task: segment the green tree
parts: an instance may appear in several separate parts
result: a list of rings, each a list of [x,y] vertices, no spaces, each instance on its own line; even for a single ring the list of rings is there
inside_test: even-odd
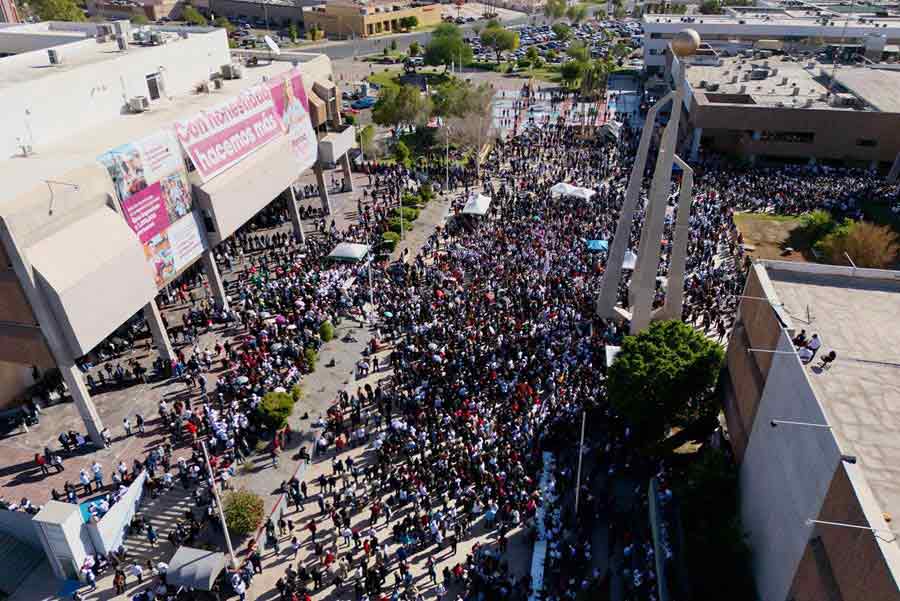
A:
[[[130,20],[133,25],[139,26],[146,25],[150,23],[149,18],[144,14],[140,13],[132,16]]]
[[[562,18],[566,14],[567,6],[566,0],[547,0],[544,6],[544,15],[548,18],[555,21]]]
[[[411,152],[408,146],[401,140],[394,145],[394,157],[397,162],[398,163],[407,167],[411,166]]]
[[[713,394],[724,355],[723,348],[680,320],[656,322],[636,336],[625,336],[621,350],[609,371],[608,382],[608,393],[611,404],[633,429],[637,441],[648,449],[655,448],[667,439],[672,428],[687,428],[701,422],[705,424],[714,422],[720,406]]]
[[[583,42],[578,41],[571,44],[567,50],[567,55],[574,60],[583,63],[587,63],[590,59],[590,48]]]
[[[602,96],[605,90],[609,74],[614,70],[614,65],[611,58],[607,57],[592,61],[583,70],[581,82],[581,93],[586,96],[593,97],[600,95]]]
[[[30,5],[34,13],[43,21],[74,21],[79,22],[86,21],[84,11],[72,0],[34,0]]]
[[[577,4],[568,7],[566,11],[566,15],[569,20],[574,24],[578,24],[586,18],[587,14],[587,10],[585,6]]]
[[[704,0],[701,2],[699,10],[701,14],[706,14],[710,15],[715,14],[721,14],[723,10],[720,0]]]
[[[277,430],[282,428],[287,424],[287,420],[293,411],[294,401],[290,394],[282,392],[270,392],[265,394],[261,402],[258,407],[261,419],[266,427],[271,430]]]
[[[537,68],[541,57],[535,46],[529,46],[528,50],[526,51],[525,58],[532,69]]]
[[[231,534],[241,536],[253,534],[262,523],[264,515],[264,500],[257,494],[244,488],[225,493],[222,506],[227,527]]]
[[[691,578],[692,599],[728,599],[732,601],[751,601],[756,598],[755,585],[750,568],[751,554],[740,519],[739,494],[737,470],[722,451],[705,448],[699,457],[695,458],[682,477],[673,478],[675,496],[679,501],[685,537],[685,555],[688,574],[704,574],[703,578]]]
[[[460,94],[462,109],[450,110],[450,116],[446,121],[446,127],[440,129],[440,144],[452,143],[471,156],[475,165],[476,174],[480,173],[481,159],[481,152],[485,147],[496,135],[493,125],[491,105],[494,95],[494,91],[489,84],[483,82],[477,85],[467,84],[465,90]]]
[[[392,39],[390,45],[391,52],[392,51],[396,51],[398,46],[397,47],[397,43],[396,39]]]
[[[553,24],[552,29],[558,40],[565,42],[571,38],[571,27],[567,24],[560,22]]]
[[[503,53],[514,51],[519,47],[519,34],[513,31],[504,28],[494,21],[494,24],[490,24],[481,32],[480,37],[482,44],[495,52],[498,66],[501,62]]]
[[[192,25],[203,26],[207,26],[207,19],[194,7],[190,5],[185,5],[182,11],[182,17],[185,22]]]
[[[847,265],[848,257],[858,267],[883,269],[893,267],[897,260],[900,249],[900,238],[889,226],[881,226],[870,223],[845,219],[844,222],[815,244],[815,249],[828,261],[834,264]]]
[[[454,24],[445,23],[440,25],[435,29],[425,50],[424,61],[427,65],[436,66],[444,65],[446,69],[452,64],[460,64],[465,65],[471,63],[473,55],[471,47],[465,42],[461,30]]]
[[[581,77],[584,69],[585,63],[575,60],[568,60],[561,65],[560,70],[560,75],[566,86],[570,88],[574,87]]]
[[[227,17],[219,16],[213,21],[213,25],[220,28],[224,28],[229,33],[235,30],[235,26],[229,21]]]
[[[422,95],[418,86],[405,85],[401,86],[385,86],[381,88],[378,100],[373,108],[373,121],[379,125],[388,126],[406,125],[411,126],[421,125],[428,121],[432,108],[431,99]]]
[[[418,56],[421,52],[421,46],[416,40],[410,43],[408,49],[408,53],[410,57],[414,57]]]
[[[298,27],[296,22],[291,22],[288,28],[289,37],[293,43],[297,42],[300,36]]]
[[[368,156],[370,159],[374,157],[374,151],[375,153],[374,145],[376,130],[372,124],[368,124],[359,131],[358,138],[361,150],[364,156]]]
[[[418,18],[414,16],[408,16],[400,19],[399,23],[401,28],[408,29],[413,29],[417,27],[419,23]]]

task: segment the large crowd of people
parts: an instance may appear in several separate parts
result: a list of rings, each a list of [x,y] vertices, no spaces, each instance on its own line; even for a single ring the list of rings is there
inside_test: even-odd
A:
[[[167,437],[141,461],[112,470],[112,491],[94,499],[90,513],[98,520],[144,469],[152,494],[178,485],[193,492],[201,509],[168,535],[173,542],[193,541],[206,521],[218,528],[209,480],[228,486],[237,466],[263,444],[274,465],[295,434],[290,427],[273,431],[258,408],[270,391],[291,392],[314,367],[331,325],[350,318],[373,326],[357,375],[380,374],[353,392],[343,391],[317,425],[316,444],[300,457],[331,462],[331,476],[286,482],[282,490],[294,503],[298,527],[308,532],[312,552],[298,558],[301,545],[294,524],[266,523],[266,539],[275,549],[286,538],[295,559],[277,585],[282,601],[292,601],[331,587],[357,599],[421,600],[426,590],[440,601],[450,590],[482,601],[525,599],[534,588],[553,601],[594,597],[609,581],[592,534],[606,519],[610,527],[609,554],[632,599],[657,599],[654,549],[646,529],[635,524],[613,493],[615,483],[656,474],[662,484],[660,503],[667,505],[666,467],[637,455],[629,445],[629,428],[605,401],[604,346],[622,341],[623,324],[596,317],[593,306],[606,268],[604,253],[589,249],[586,240],[612,241],[639,135],[624,123],[618,140],[600,140],[561,119],[558,124],[514,123],[519,134],[496,144],[482,165],[445,170],[438,161],[415,167],[369,165],[369,185],[358,195],[357,222],[342,231],[323,214],[304,244],[278,227],[288,222],[284,207],[271,207],[261,218],[262,229],[247,228],[215,250],[232,299],[228,308],[215,305],[195,270],[165,290],[161,305],[181,311],[169,332],[180,345],[174,362],[154,361],[153,377],[181,379],[192,394],[158,405],[159,424]],[[821,168],[737,169],[710,155],[699,161],[691,211],[684,319],[719,340],[726,337],[743,283],[746,259],[733,212],[750,210],[795,214],[818,208],[855,216],[868,201],[897,198],[897,188],[869,173]],[[325,256],[341,240],[378,244],[401,194],[421,181],[448,179],[457,215],[394,265],[326,262]],[[537,537],[539,530],[549,543],[543,583],[535,582],[507,556],[509,540],[518,532]],[[124,366],[83,361],[89,387],[143,383],[146,371],[141,365]],[[76,503],[104,488],[102,466],[96,465],[52,497]],[[662,303],[675,216],[676,182],[670,198],[656,300]],[[251,546],[244,567],[228,576],[229,585],[242,597],[259,567],[261,550]],[[493,199],[487,218],[458,215],[468,193],[477,188]],[[581,480],[573,470],[579,449],[571,445],[584,411],[591,419]],[[549,193],[556,182],[571,182],[597,192],[588,200]],[[552,473],[553,495],[541,488],[545,451],[557,457]],[[65,451],[85,444],[73,431],[59,437]],[[123,423],[125,436],[144,429],[145,415]],[[628,246],[636,248],[644,209],[638,209]],[[476,535],[480,541],[467,554],[457,554],[459,544]],[[49,449],[34,460],[49,469],[57,460]],[[137,535],[156,531],[142,520],[132,526]],[[619,298],[627,303],[628,277],[624,277]],[[647,500],[639,492],[630,500],[639,506]],[[205,470],[204,443],[213,473]],[[319,511],[305,508],[313,498]]]

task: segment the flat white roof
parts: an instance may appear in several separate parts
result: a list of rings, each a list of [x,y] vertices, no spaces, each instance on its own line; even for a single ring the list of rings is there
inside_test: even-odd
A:
[[[29,191],[44,180],[94,162],[99,155],[115,147],[141,138],[172,125],[174,121],[182,119],[219,104],[236,95],[241,91],[261,82],[264,76],[271,77],[292,68],[291,62],[275,62],[269,64],[246,68],[242,79],[224,81],[224,88],[205,94],[192,94],[154,102],[150,111],[137,114],[123,114],[96,128],[88,136],[83,132],[47,145],[35,145],[33,154],[27,157],[15,157],[0,161],[0,181],[4,182],[0,198],[0,213],[15,212],[14,199],[21,194]],[[311,87],[311,80],[304,84]]]
[[[88,65],[121,59],[124,54],[119,50],[115,40],[100,43],[92,36],[86,38],[84,32],[73,34],[69,31],[52,31],[52,35],[74,36],[74,43],[63,44],[14,55],[0,59],[0,90],[29,81],[52,76]],[[152,51],[156,46],[145,46],[136,44],[129,40],[128,55]],[[164,36],[168,44],[178,43],[181,39],[176,31],[167,31],[159,30]],[[62,61],[60,65],[50,65],[48,52],[51,48],[56,49]],[[215,30],[212,28],[186,28],[190,35],[205,35]],[[4,35],[5,31],[0,31],[0,35]]]

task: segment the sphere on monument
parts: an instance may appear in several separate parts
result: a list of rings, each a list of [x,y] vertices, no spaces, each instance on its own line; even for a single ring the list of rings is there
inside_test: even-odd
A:
[[[671,39],[671,46],[674,54],[679,57],[689,56],[695,54],[700,44],[700,35],[694,30],[689,28],[680,31]]]

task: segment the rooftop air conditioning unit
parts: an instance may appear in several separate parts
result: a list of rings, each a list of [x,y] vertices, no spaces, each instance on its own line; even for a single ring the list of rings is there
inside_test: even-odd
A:
[[[720,84],[715,82],[713,82],[708,84],[707,89],[708,91],[713,92],[717,91],[719,88]]]
[[[787,85],[788,81],[788,80],[787,76],[783,76],[781,80],[780,85]]]
[[[793,89],[792,87],[791,95],[794,96],[798,96],[800,91],[799,87],[794,87]]]
[[[59,53],[56,49],[50,48],[48,51],[48,55],[49,61],[51,65],[62,65],[62,59]]]
[[[230,64],[223,65],[221,69],[221,73],[224,78],[229,80],[242,78],[242,66],[239,64],[228,63]]]
[[[141,113],[146,111],[150,109],[150,104],[148,98],[145,96],[136,96],[129,99],[128,104],[130,110],[134,113]]]

